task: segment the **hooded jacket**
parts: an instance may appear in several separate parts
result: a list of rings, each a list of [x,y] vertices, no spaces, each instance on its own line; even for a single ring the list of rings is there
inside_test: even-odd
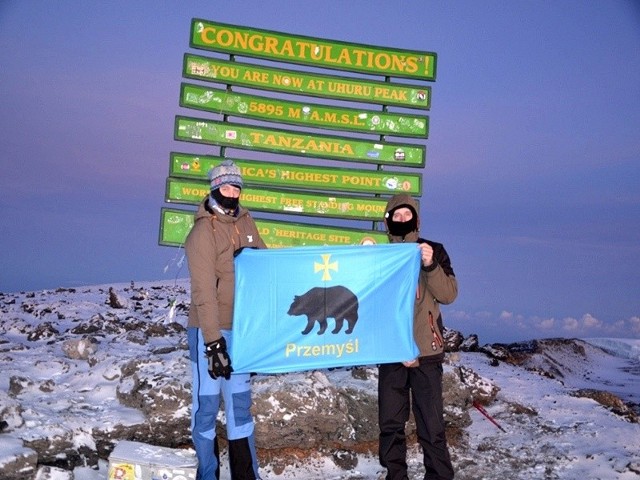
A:
[[[428,243],[433,249],[433,263],[427,267],[421,266],[419,276],[414,308],[413,332],[415,341],[420,351],[420,362],[438,362],[444,359],[443,323],[439,304],[450,304],[456,299],[458,291],[457,281],[454,274],[448,254],[442,244],[420,238],[418,229],[403,237],[387,234],[391,243],[401,243],[405,242]],[[385,219],[389,212],[402,205],[410,205],[416,212],[420,211],[417,204],[411,196],[404,194],[392,196],[385,209]]]
[[[234,263],[234,253],[243,248],[266,248],[253,219],[244,207],[240,206],[237,216],[227,215],[211,210],[207,204],[208,196],[200,205],[195,217],[195,222],[185,242],[185,248],[191,279],[191,303],[187,326],[201,328],[206,343],[218,340],[221,336],[220,330],[232,328],[235,280]]]

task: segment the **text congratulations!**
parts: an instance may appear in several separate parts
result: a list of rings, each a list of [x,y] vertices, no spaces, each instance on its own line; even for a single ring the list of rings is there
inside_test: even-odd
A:
[[[328,41],[301,36],[284,35],[264,30],[251,29],[229,25],[212,23],[194,19],[192,26],[192,43],[194,47],[258,57],[265,57],[290,62],[369,72],[383,72],[388,75],[421,78],[427,80],[435,80],[435,54],[427,52],[418,52],[396,49],[392,50],[371,46]]]

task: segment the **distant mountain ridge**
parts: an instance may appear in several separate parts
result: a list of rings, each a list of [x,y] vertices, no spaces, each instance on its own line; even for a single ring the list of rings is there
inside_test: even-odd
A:
[[[606,338],[585,338],[584,341],[590,344],[601,348],[611,354],[620,357],[640,361],[640,340],[636,340],[616,338]]]

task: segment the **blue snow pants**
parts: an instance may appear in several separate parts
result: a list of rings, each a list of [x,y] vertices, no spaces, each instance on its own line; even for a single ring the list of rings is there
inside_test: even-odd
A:
[[[253,418],[250,411],[251,405],[250,374],[232,374],[229,380],[222,378],[212,379],[208,372],[203,334],[199,328],[189,327],[187,333],[192,369],[192,405],[191,426],[192,438],[198,462],[197,476],[195,480],[219,480],[220,469],[218,443],[216,436],[216,421],[222,397],[225,411],[227,435],[229,442],[229,451],[231,478],[235,480],[254,480],[259,479],[257,458],[255,446]],[[231,346],[232,336],[230,331],[222,331],[228,346]]]

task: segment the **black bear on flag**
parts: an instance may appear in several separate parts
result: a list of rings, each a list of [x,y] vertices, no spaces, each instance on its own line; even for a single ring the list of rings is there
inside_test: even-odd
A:
[[[346,335],[352,333],[358,318],[358,300],[355,294],[344,286],[335,286],[333,287],[316,287],[312,288],[300,296],[296,295],[287,313],[292,316],[307,315],[307,326],[301,333],[306,336],[312,329],[316,320],[321,325],[317,333],[319,335],[324,333],[327,327],[327,318],[334,318],[336,324],[331,333],[336,334],[342,329],[345,319],[349,325],[345,331]]]

